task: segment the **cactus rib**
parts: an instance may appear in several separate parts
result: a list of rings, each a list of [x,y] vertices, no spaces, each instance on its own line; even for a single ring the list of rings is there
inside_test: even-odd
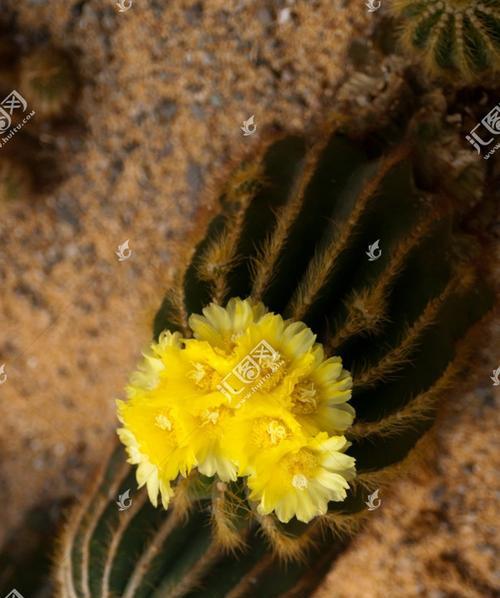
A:
[[[386,379],[388,375],[392,374],[408,362],[408,358],[412,351],[416,347],[423,332],[434,323],[442,306],[452,292],[456,290],[459,285],[463,284],[464,268],[457,270],[456,274],[450,279],[445,288],[440,294],[429,300],[425,308],[418,317],[405,331],[399,343],[394,346],[374,364],[361,370],[354,375],[355,384],[357,388],[370,387]]]
[[[462,373],[470,363],[472,358],[471,340],[474,335],[474,329],[466,338],[458,343],[455,357],[448,365],[442,374],[431,387],[419,394],[401,408],[380,420],[374,421],[356,422],[350,429],[348,434],[349,438],[365,438],[372,435],[384,436],[397,434],[423,419],[432,419],[432,413],[436,408],[437,401],[442,397],[444,393],[450,391]]]
[[[359,189],[354,188],[357,194],[355,207],[347,220],[338,231],[338,235],[334,235],[330,242],[326,244],[324,249],[314,255],[302,281],[298,285],[296,293],[293,295],[286,313],[295,319],[304,319],[315,299],[331,275],[335,267],[336,261],[348,243],[361,217],[365,213],[368,204],[377,192],[381,183],[394,166],[407,156],[407,148],[399,147],[380,164],[374,176],[371,176],[373,167],[368,163],[367,171],[368,181]]]

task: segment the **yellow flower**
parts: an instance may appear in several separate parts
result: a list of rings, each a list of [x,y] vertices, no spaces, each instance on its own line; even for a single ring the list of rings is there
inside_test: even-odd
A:
[[[159,467],[151,462],[146,454],[142,453],[134,436],[128,429],[122,428],[118,430],[119,438],[125,446],[129,455],[128,463],[138,465],[136,476],[139,488],[146,485],[149,498],[152,504],[156,507],[157,505],[158,493],[160,492],[163,507],[167,509],[173,491],[170,485],[170,480],[166,479],[162,474]]]
[[[349,373],[343,369],[341,358],[336,356],[325,360],[322,346],[318,344],[313,349],[314,361],[308,374],[301,379],[294,387],[290,395],[291,404],[290,409],[309,433],[313,434],[323,431],[333,434],[345,431],[351,426],[355,415],[353,407],[347,403],[352,393],[352,379]]]
[[[151,401],[143,397],[136,397],[126,402],[118,402],[118,416],[123,425],[118,431],[119,436],[126,448],[129,456],[129,462],[139,466],[136,475],[139,487],[146,485],[152,503],[156,505],[156,497],[161,490],[163,504],[167,503],[171,494],[170,481],[176,478],[178,474],[187,475],[196,463],[196,459],[192,448],[186,440],[188,430],[182,414],[175,412],[165,401],[157,400]]]
[[[206,340],[213,346],[226,353],[231,350],[237,337],[245,331],[250,324],[257,321],[266,313],[266,309],[262,303],[253,303],[248,300],[243,301],[238,298],[231,298],[228,303],[226,309],[213,303],[203,309],[203,316],[196,314],[189,317],[189,324],[194,333],[194,337],[199,340]]]
[[[238,465],[239,475],[246,475],[254,472],[253,464],[259,455],[266,455],[270,462],[277,460],[285,452],[301,446],[305,439],[301,426],[289,411],[280,406],[258,404],[254,406],[250,400],[240,410],[225,438],[225,448],[228,453]]]
[[[354,458],[342,453],[349,445],[344,436],[330,437],[325,433],[320,433],[316,437],[308,439],[301,447],[285,454],[278,460],[272,464],[264,453],[256,462],[255,473],[248,478],[248,485],[251,490],[250,500],[259,500],[258,510],[262,514],[268,514],[274,511],[280,521],[287,522],[295,515],[299,521],[308,522],[317,515],[326,514],[328,501],[343,501],[346,497],[346,491],[349,486],[347,481],[354,477]]]
[[[132,375],[130,384],[127,388],[127,394],[129,398],[155,387],[158,383],[165,368],[166,354],[171,347],[180,348],[180,334],[176,332],[172,334],[170,331],[163,331],[160,336],[158,343],[153,343],[151,347],[150,353],[144,355],[144,360],[137,371]]]
[[[348,445],[341,433],[351,425],[355,412],[347,402],[351,395],[352,377],[343,369],[339,356],[325,359],[322,347],[316,342],[314,333],[302,322],[285,321],[280,315],[269,313],[261,303],[232,298],[226,308],[212,304],[203,309],[203,315],[192,315],[189,320],[195,338],[184,339],[177,333],[163,332],[131,379],[127,389],[127,401],[118,401],[118,414],[123,426],[118,433],[127,450],[130,462],[137,465],[137,482],[145,486],[154,505],[160,492],[165,509],[173,492],[170,483],[180,475],[187,476],[194,467],[204,475],[230,481],[245,477],[261,512],[275,512],[283,522],[295,516],[303,521],[325,512],[329,500],[343,500],[354,469],[354,460],[343,453]]]
[[[198,465],[198,470],[203,474],[210,477],[216,475],[223,481],[237,480],[237,470],[235,462],[223,448],[223,441],[227,431],[231,428],[233,417],[232,409],[222,405],[217,407],[209,407],[203,410],[193,418],[191,433],[188,441],[195,454]]]

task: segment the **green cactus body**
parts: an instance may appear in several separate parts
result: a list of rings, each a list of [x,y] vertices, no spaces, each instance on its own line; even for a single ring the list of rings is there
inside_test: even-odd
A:
[[[49,118],[59,115],[70,103],[74,97],[76,86],[75,72],[70,60],[66,54],[53,48],[49,47],[44,49],[39,49],[22,59],[20,66],[19,79],[19,86],[30,105],[39,116]]]
[[[171,597],[210,598],[251,596],[301,598],[309,595],[367,514],[367,494],[405,472],[422,450],[424,432],[430,428],[438,401],[466,371],[472,351],[472,336],[490,310],[494,298],[470,263],[454,255],[453,210],[442,198],[426,195],[414,186],[407,147],[399,146],[387,151],[352,141],[327,129],[312,146],[299,136],[284,136],[265,145],[260,156],[239,166],[219,193],[221,209],[209,223],[178,283],[168,292],[153,324],[156,338],[165,329],[188,335],[187,318],[213,301],[223,305],[232,297],[253,297],[284,317],[305,322],[317,335],[327,354],[340,355],[353,376],[353,398],[357,419],[346,434],[353,443],[347,452],[355,457],[357,474],[344,502],[330,502],[328,512],[305,524],[295,519],[283,524],[273,515],[260,515],[248,497],[243,479],[228,483],[193,472],[178,482],[168,511],[151,506],[144,491],[132,492],[133,505],[120,513],[115,501],[119,493],[135,487],[133,468],[126,463],[123,447],[114,448],[82,502],[68,519],[56,561],[56,576],[61,596],[68,598],[158,598]],[[382,256],[370,262],[365,251],[379,238]]]
[[[401,18],[401,41],[408,54],[415,55],[420,59],[429,75],[436,76],[459,77],[461,83],[474,81],[485,75],[498,72],[500,65],[500,0],[393,0],[391,7],[394,13]]]

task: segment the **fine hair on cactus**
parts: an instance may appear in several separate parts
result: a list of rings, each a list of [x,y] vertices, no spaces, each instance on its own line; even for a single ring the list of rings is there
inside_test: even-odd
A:
[[[432,77],[441,76],[458,79],[459,83],[477,82],[486,75],[493,75],[500,71],[500,0],[392,0],[389,5],[394,14],[401,18],[401,43],[409,55],[417,58],[422,64],[427,73]]]
[[[492,308],[493,296],[472,257],[463,252],[464,240],[455,228],[453,201],[418,189],[413,179],[410,143],[389,144],[348,137],[333,121],[309,138],[293,134],[269,138],[254,156],[239,163],[216,193],[219,207],[215,215],[201,218],[195,231],[196,242],[187,248],[180,269],[155,318],[153,343],[128,385],[126,399],[118,401],[120,444],[115,444],[80,504],[69,515],[55,562],[60,597],[182,597],[308,597],[368,514],[367,495],[406,473],[423,452],[439,401],[462,381],[474,355],[473,340]],[[133,489],[130,508],[117,509],[115,498],[127,488]],[[379,252],[370,260],[366,251],[378,241]]]

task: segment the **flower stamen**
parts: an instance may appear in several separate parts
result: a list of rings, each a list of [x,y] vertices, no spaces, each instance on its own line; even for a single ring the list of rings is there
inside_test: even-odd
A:
[[[205,424],[210,423],[214,425],[218,422],[220,416],[220,412],[217,410],[214,411],[206,410],[203,413],[204,422]]]
[[[171,431],[172,429],[172,423],[165,415],[161,414],[156,416],[155,421],[155,425],[161,429],[167,431]]]
[[[304,383],[297,385],[292,396],[293,405],[292,409],[293,413],[305,415],[314,413],[317,409],[318,404],[316,399],[317,391],[312,381],[307,385]]]
[[[267,432],[271,440],[271,444],[275,445],[279,443],[283,439],[287,437],[287,431],[285,427],[279,421],[273,420],[267,425]]]
[[[292,486],[296,488],[296,489],[303,490],[307,488],[308,486],[308,481],[306,477],[302,474],[295,474],[292,479]]]
[[[188,377],[195,382],[198,386],[203,386],[202,381],[206,378],[207,374],[206,367],[202,363],[196,362],[192,362],[194,369],[188,373]]]

